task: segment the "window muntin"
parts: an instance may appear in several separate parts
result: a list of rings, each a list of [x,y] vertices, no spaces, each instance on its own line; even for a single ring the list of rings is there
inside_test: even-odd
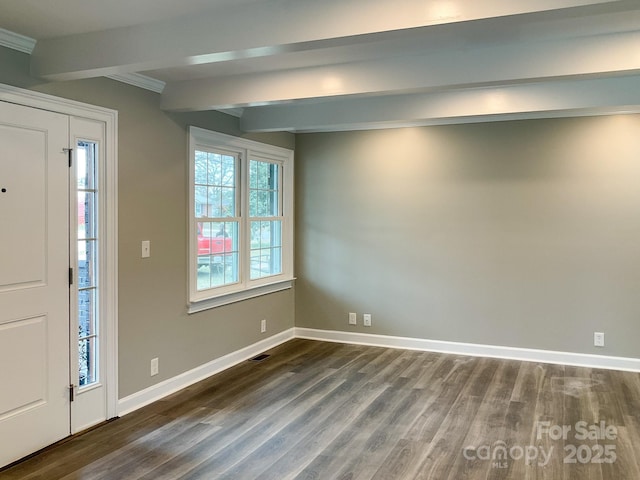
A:
[[[189,312],[193,312],[291,286],[293,257],[292,191],[293,187],[293,151],[191,127],[190,132],[190,288]]]

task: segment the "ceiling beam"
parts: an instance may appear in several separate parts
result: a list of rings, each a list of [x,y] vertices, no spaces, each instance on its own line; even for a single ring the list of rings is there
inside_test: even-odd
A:
[[[57,38],[39,40],[32,55],[32,74],[53,80],[67,80],[192,65],[354,44],[371,40],[370,36],[422,27],[552,11],[557,12],[568,11],[567,15],[580,14],[581,9],[606,8],[626,8],[637,2],[630,0],[484,0],[400,0],[392,2],[380,0],[267,0],[262,2],[234,5],[205,13],[166,21]]]
[[[245,131],[259,132],[282,131],[313,132],[347,130],[440,124],[471,123],[484,121],[577,116],[600,114],[640,112],[640,75],[624,77],[572,80],[482,88],[432,93],[397,95],[368,98],[357,98],[328,101],[310,106],[303,104],[270,106],[245,110],[241,119],[241,128]]]
[[[167,85],[162,97],[162,109],[181,111],[227,108],[287,103],[303,99],[326,99],[338,96],[352,96],[424,91],[448,88],[497,85],[550,80],[557,78],[630,74],[640,71],[640,31],[543,42],[499,45],[470,49],[438,50],[425,55],[388,58],[350,64],[332,65],[310,68],[171,83]]]

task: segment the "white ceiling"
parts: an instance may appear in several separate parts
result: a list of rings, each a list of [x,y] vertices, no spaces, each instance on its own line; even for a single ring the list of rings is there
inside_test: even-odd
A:
[[[196,15],[204,11],[234,5],[249,3],[256,0],[96,0],[0,0],[0,25],[4,28],[38,40],[110,29],[160,21],[187,15]]]
[[[38,40],[31,55],[32,73],[60,81],[108,75],[119,79],[138,73],[167,83],[161,94],[163,109],[174,111],[230,109],[241,116],[241,127],[254,131],[319,131],[595,114],[640,111],[640,0],[333,0],[55,0],[0,0],[0,28]]]

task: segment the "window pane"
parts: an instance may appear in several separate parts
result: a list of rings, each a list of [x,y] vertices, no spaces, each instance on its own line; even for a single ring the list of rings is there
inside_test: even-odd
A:
[[[256,190],[250,190],[249,197],[249,216],[254,217],[258,216],[258,210],[257,212],[258,204],[258,191]]]
[[[195,186],[195,217],[204,217],[208,216],[207,188],[206,186]]]
[[[268,164],[264,162],[258,162],[257,179],[257,188],[261,189],[265,189],[269,188],[269,173]]]
[[[239,254],[235,252],[225,255],[225,267],[224,271],[225,277],[225,284],[230,284],[235,283],[239,281],[239,275],[238,264]]]
[[[282,273],[282,247],[271,248],[271,274],[273,275]]]
[[[221,189],[218,187],[208,187],[208,197],[207,201],[208,205],[208,210],[205,216],[210,217],[222,217],[222,210]]]
[[[276,190],[270,190],[268,193],[268,216],[279,216],[279,192]]]
[[[195,154],[195,184],[206,185],[208,176],[208,166],[207,153],[205,152],[196,151]]]
[[[250,277],[253,281],[253,279],[261,278],[261,252],[260,248],[255,250],[251,250],[250,255]]]
[[[78,238],[92,238],[96,237],[95,222],[95,203],[96,193],[94,192],[79,191],[77,194],[78,220]]]
[[[257,187],[257,174],[258,162],[253,160],[250,161],[249,176],[249,188],[252,189],[256,189]]]
[[[231,156],[226,156],[222,156],[222,174],[221,185],[224,186],[235,187],[235,158]]]
[[[76,146],[76,159],[75,172],[77,180],[77,210],[78,214],[76,271],[77,286],[78,354],[79,386],[89,385],[98,381],[98,353],[97,348],[99,324],[97,300],[98,296],[98,243],[99,239],[98,222],[98,180],[97,175],[99,144],[94,142],[84,141],[79,141]]]
[[[238,259],[239,233],[238,222],[198,222],[197,227],[198,254],[197,289],[202,290],[239,282],[239,263]]]
[[[221,162],[221,157],[219,154],[209,153],[208,156],[208,177],[207,184],[212,185],[220,185],[222,167]]]
[[[89,338],[79,340],[79,386],[89,385],[97,381],[97,364],[96,337],[91,337]]]
[[[282,221],[270,221],[269,238],[269,247],[282,247],[281,239],[282,240]]]
[[[267,248],[271,246],[271,222],[263,221],[260,226],[260,248]]]
[[[251,249],[250,258],[251,266],[250,279],[256,279],[282,273],[282,262],[281,253],[282,221],[255,221],[251,223]]]
[[[273,163],[257,161],[253,160],[251,164],[250,172],[249,213],[252,217],[280,216],[279,193],[279,165]]]
[[[281,252],[280,246],[275,248],[270,248],[254,250],[251,253],[251,279],[256,279],[276,275],[282,273]]]
[[[89,142],[79,141],[76,150],[76,166],[77,188],[80,189],[96,189],[96,175],[97,143]]]
[[[78,304],[79,336],[81,338],[97,333],[96,330],[97,326],[95,312],[95,289],[87,289],[78,291]]]
[[[268,201],[269,196],[267,191],[258,191],[257,202],[258,200],[257,212],[257,216],[263,217],[268,215],[269,210]]]
[[[194,210],[195,216],[199,218],[206,217],[212,218],[229,217],[236,217],[236,157],[216,153],[196,151],[195,155]]]
[[[82,240],[78,242],[78,270],[77,274],[78,280],[78,288],[83,288],[96,286],[96,240]]]
[[[225,187],[221,187],[222,204],[221,217],[228,217],[235,216],[235,188]]]

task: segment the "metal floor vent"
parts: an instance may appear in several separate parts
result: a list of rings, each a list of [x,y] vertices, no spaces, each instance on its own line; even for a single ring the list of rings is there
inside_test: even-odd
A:
[[[260,362],[268,358],[269,358],[270,355],[268,354],[261,354],[251,359],[250,360],[250,361],[255,362]]]

